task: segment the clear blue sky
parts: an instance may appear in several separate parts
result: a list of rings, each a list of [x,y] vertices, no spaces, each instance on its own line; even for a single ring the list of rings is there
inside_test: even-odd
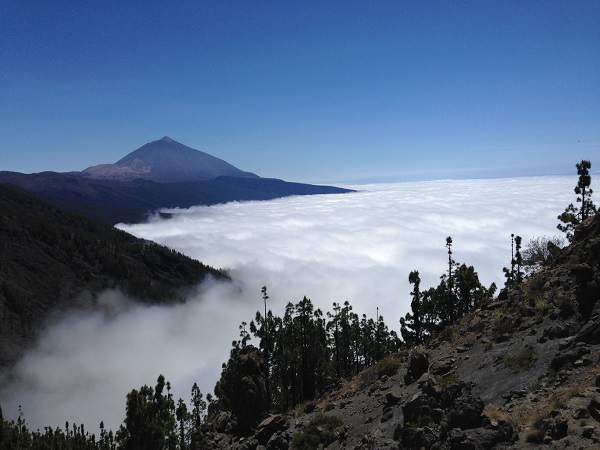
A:
[[[343,181],[570,172],[576,159],[589,158],[600,168],[600,1],[359,1],[241,1],[113,2],[0,0],[0,169],[22,171],[77,170],[96,163],[113,162],[148,141],[167,135],[262,175],[309,181]]]

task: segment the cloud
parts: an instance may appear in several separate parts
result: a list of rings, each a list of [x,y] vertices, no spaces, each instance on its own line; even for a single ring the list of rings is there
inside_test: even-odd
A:
[[[510,179],[437,181],[358,186],[360,192],[344,195],[320,195],[172,210],[173,218],[166,220],[157,217],[144,224],[119,226],[136,236],[157,241],[214,266],[230,268],[234,283],[205,282],[185,305],[146,307],[126,299],[116,291],[104,293],[102,299],[113,311],[74,312],[45,331],[37,346],[18,363],[12,381],[6,381],[0,395],[5,410],[13,415],[17,405],[22,404],[28,420],[36,426],[63,424],[65,420],[81,419],[91,428],[103,420],[114,429],[122,419],[126,394],[132,387],[153,383],[160,372],[174,385],[175,395],[187,398],[192,383],[197,380],[204,392],[211,391],[242,319],[249,321],[260,306],[260,286],[268,285],[272,309],[280,314],[285,304],[307,295],[325,309],[334,301],[350,300],[357,312],[374,316],[378,306],[388,324],[397,330],[399,317],[409,309],[408,272],[419,269],[425,286],[436,282],[446,266],[445,236],[453,236],[456,260],[474,264],[484,283],[502,282],[502,267],[510,262],[510,232],[522,235],[526,243],[530,237],[556,234],[556,216],[572,198],[573,177],[540,177]]]

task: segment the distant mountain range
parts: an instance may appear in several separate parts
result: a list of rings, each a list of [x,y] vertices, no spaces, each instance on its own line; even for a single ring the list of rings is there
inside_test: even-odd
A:
[[[113,164],[103,164],[90,167],[80,172],[57,173],[49,172],[26,174],[15,172],[0,172],[0,183],[7,183],[33,193],[58,206],[110,224],[121,222],[138,222],[144,220],[148,214],[162,208],[217,204],[231,201],[254,200],[264,200],[293,195],[329,194],[351,192],[343,188],[286,182],[278,179],[260,177],[253,173],[244,171],[216,157],[194,149],[165,136],[161,139],[144,145]]]

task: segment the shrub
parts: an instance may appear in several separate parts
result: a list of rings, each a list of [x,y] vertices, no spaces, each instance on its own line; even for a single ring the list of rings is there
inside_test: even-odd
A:
[[[292,415],[295,417],[299,417],[308,413],[314,410],[315,408],[315,403],[311,401],[305,401],[298,404],[294,407],[292,411]]]
[[[484,409],[483,414],[492,420],[503,421],[507,422],[512,420],[506,411],[494,404],[487,404]]]
[[[542,295],[538,295],[534,300],[534,306],[537,311],[542,315],[546,315],[551,309],[551,305],[544,299]]]
[[[396,374],[401,365],[401,360],[398,356],[394,355],[390,355],[377,362],[376,369],[378,377],[380,377],[384,375],[388,376],[392,376]]]
[[[526,370],[532,367],[536,359],[536,355],[534,350],[530,348],[525,348],[506,355],[503,358],[505,365],[515,371],[521,371]]]

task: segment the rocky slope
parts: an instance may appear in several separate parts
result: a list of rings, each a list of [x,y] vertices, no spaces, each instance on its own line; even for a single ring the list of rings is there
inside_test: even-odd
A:
[[[366,370],[317,401],[305,404],[288,414],[268,416],[251,437],[237,438],[226,433],[227,419],[215,421],[209,440],[213,448],[264,449],[304,448],[353,449],[450,449],[457,450],[537,448],[568,449],[600,449],[600,288],[600,216],[583,225],[577,232],[575,242],[557,255],[551,264],[500,300],[474,312],[430,341],[427,345],[399,353]]]

